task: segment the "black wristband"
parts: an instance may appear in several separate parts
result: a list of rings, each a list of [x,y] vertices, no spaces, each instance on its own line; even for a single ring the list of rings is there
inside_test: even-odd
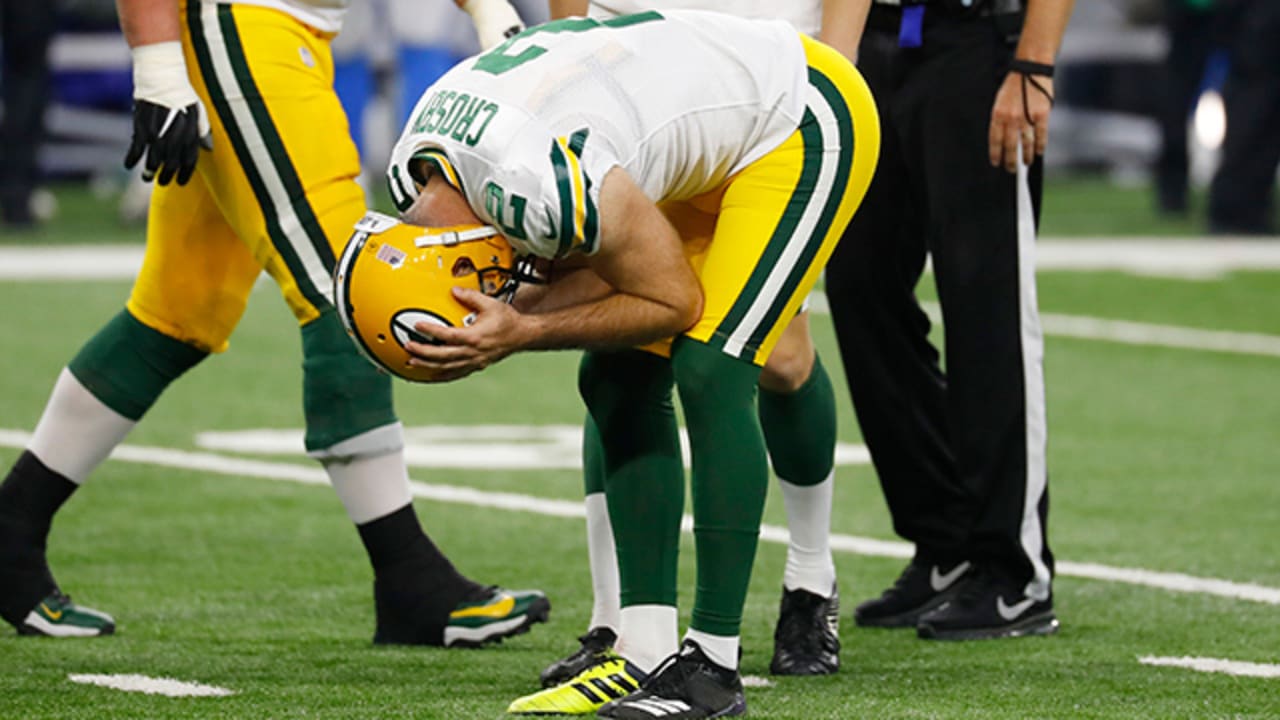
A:
[[[1025,75],[1033,75],[1053,78],[1055,67],[1051,64],[1045,64],[1023,59],[1014,58],[1010,64],[1010,71]]]

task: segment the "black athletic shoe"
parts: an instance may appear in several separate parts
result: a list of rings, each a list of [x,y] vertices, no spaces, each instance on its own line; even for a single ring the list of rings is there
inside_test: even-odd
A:
[[[686,639],[682,644],[680,652],[666,659],[645,681],[638,690],[623,698],[609,702],[599,709],[597,716],[622,720],[653,720],[660,718],[676,720],[728,717],[742,715],[747,711],[741,678],[738,671],[720,666],[711,661],[694,641]]]
[[[832,674],[838,671],[840,663],[839,618],[839,592],[833,587],[831,597],[823,597],[802,589],[788,590],[784,587],[774,638],[775,646],[769,672],[776,675],[795,675],[799,676]]]
[[[878,598],[866,601],[857,606],[854,613],[855,624],[862,627],[882,627],[886,628],[915,627],[922,615],[940,606],[953,596],[972,564],[967,561],[945,564],[933,564],[921,561],[917,558],[912,560],[903,571],[893,585]]]
[[[375,582],[375,605],[377,620],[374,643],[474,648],[527,632],[533,624],[547,621],[550,610],[549,599],[539,590],[508,590],[494,586],[475,586],[461,597],[453,606],[439,611],[427,597],[434,591],[423,582],[410,586],[385,584],[379,577]]]
[[[616,633],[608,627],[600,626],[591,629],[578,639],[580,646],[576,651],[546,667],[540,674],[540,681],[543,688],[548,688],[565,683],[596,663],[601,655],[612,648],[617,639]]]
[[[925,639],[952,640],[990,639],[1053,634],[1059,629],[1059,623],[1053,611],[1052,595],[1041,601],[1025,595],[1023,585],[1006,580],[991,572],[977,571],[964,582],[955,596],[942,606],[921,617],[917,628],[918,636]]]

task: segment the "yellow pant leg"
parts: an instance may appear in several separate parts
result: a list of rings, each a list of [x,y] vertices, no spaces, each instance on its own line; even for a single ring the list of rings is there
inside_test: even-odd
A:
[[[333,258],[364,211],[364,195],[354,181],[359,165],[344,114],[332,88],[332,63],[328,38],[278,11],[246,6],[191,4],[185,7],[184,47],[192,82],[210,112],[214,150],[201,153],[195,176],[187,186],[156,187],[149,218],[147,253],[127,307],[143,323],[188,344],[215,353],[225,349],[257,275],[264,267],[277,281],[286,300],[301,324],[314,319],[326,304]]]
[[[127,303],[128,311],[142,323],[179,341],[207,352],[221,352],[226,349],[230,335],[244,312],[247,297],[261,271],[260,265],[226,222],[208,190],[201,175],[197,174],[185,187],[174,184],[154,188],[149,212],[146,249],[143,264]]]
[[[812,287],[866,191],[878,156],[879,130],[875,107],[868,89],[852,65],[832,49],[803,37],[810,68],[810,86],[806,115],[797,131],[778,147],[728,180],[720,198],[713,239],[692,261],[703,285],[705,301],[703,318],[685,335],[722,348],[726,353],[762,365]],[[691,236],[703,232],[696,214],[686,213],[676,224],[691,224]],[[696,210],[707,198],[692,201]]]
[[[286,300],[301,324],[309,323],[328,304],[333,261],[366,208],[363,192],[354,180],[360,167],[345,115],[333,89],[333,68],[329,37],[276,10],[246,5],[216,5],[191,2],[185,8],[184,44],[194,86],[210,111],[215,149],[201,158],[197,168],[222,214],[255,259],[277,281]]]

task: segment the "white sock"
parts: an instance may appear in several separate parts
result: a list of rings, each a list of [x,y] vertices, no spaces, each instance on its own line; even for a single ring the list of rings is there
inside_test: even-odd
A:
[[[790,536],[784,575],[784,586],[789,590],[803,589],[823,597],[830,597],[835,583],[836,573],[830,546],[830,533],[834,478],[834,471],[818,485],[800,486],[779,478],[778,482],[783,494]]]
[[[652,672],[663,660],[676,652],[679,644],[677,608],[673,606],[651,604],[622,607],[620,613],[620,631],[615,647],[617,653],[646,673]]]
[[[387,515],[409,504],[412,500],[403,450],[376,456],[355,458],[346,462],[336,461],[325,462],[324,467],[332,485],[352,522],[360,525]]]
[[[326,448],[309,451],[307,455],[321,462],[350,519],[356,524],[360,525],[387,515],[409,504],[412,499],[404,453],[403,428],[399,421],[361,433]]]
[[[604,492],[587,494],[584,499],[589,563],[594,599],[591,618],[588,628],[608,627],[616,633],[620,626],[620,582],[614,540]]]
[[[137,423],[121,415],[100,401],[64,367],[55,384],[43,414],[32,435],[27,448],[49,468],[77,484],[82,484],[96,467],[101,464],[122,441]]]
[[[726,636],[714,635],[690,628],[686,633],[685,639],[695,641],[712,662],[735,671],[738,667],[740,640],[740,636]]]

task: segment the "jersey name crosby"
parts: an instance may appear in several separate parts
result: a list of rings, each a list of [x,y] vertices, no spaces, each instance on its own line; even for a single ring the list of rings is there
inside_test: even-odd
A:
[[[797,32],[784,22],[746,20],[698,11],[645,12],[602,22],[580,17],[534,27],[487,53],[465,60],[425,91],[395,147],[388,173],[392,197],[403,211],[413,201],[423,168],[439,174],[462,192],[479,218],[499,228],[519,252],[555,258],[572,251],[594,253],[599,243],[598,188],[609,170],[620,165],[654,201],[687,199],[716,188],[733,174],[779,145],[797,127],[804,110],[807,64]]]

